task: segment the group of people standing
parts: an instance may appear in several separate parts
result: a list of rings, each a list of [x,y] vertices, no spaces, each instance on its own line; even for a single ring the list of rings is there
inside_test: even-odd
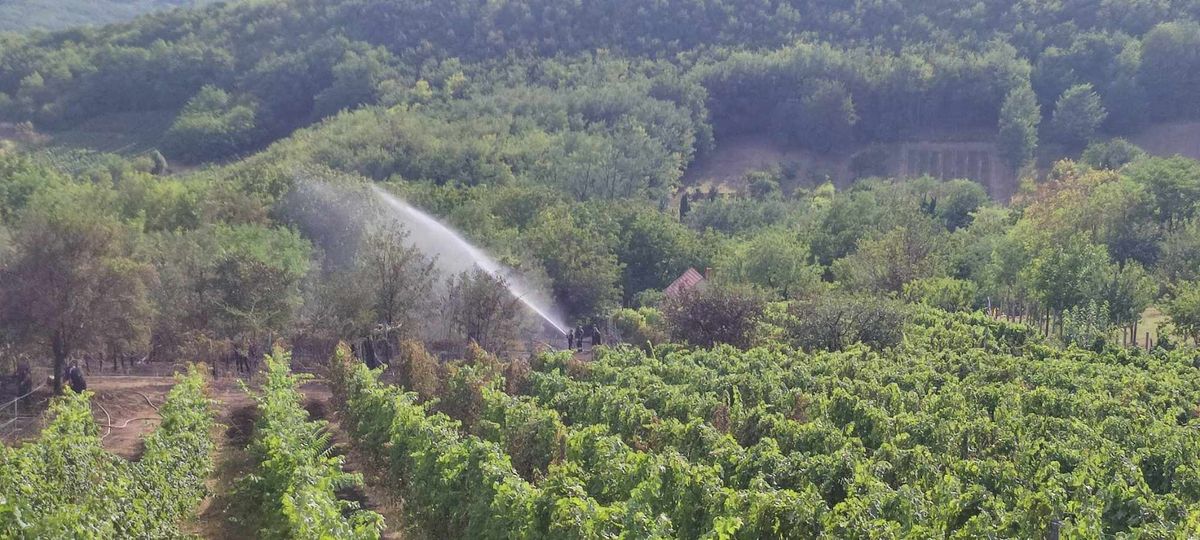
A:
[[[592,325],[589,330],[586,331],[581,323],[574,329],[568,329],[566,334],[567,344],[567,350],[574,349],[581,352],[584,350],[584,338],[590,335],[592,348],[602,344],[602,334],[596,325]]]

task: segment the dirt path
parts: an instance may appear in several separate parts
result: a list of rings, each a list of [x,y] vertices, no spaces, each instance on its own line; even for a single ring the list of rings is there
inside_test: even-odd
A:
[[[241,510],[235,492],[237,480],[253,470],[255,464],[246,449],[253,435],[253,427],[257,414],[254,400],[233,381],[221,381],[213,386],[213,398],[218,404],[220,429],[215,435],[217,442],[214,477],[209,481],[210,496],[203,501],[196,512],[196,517],[186,526],[185,531],[203,538],[221,540],[252,538],[256,535],[237,520]],[[327,383],[313,379],[300,387],[305,397],[305,406],[313,419],[328,419],[334,453],[345,456],[345,471],[363,473],[367,485],[339,493],[339,497],[358,502],[362,507],[379,513],[384,516],[387,526],[384,537],[396,539],[413,537],[403,531],[402,507],[396,499],[388,495],[387,484],[369,473],[361,455],[357,452],[338,423],[331,400],[332,395]]]
[[[92,377],[89,381],[89,389],[95,392],[91,400],[93,414],[99,426],[103,445],[106,450],[130,460],[138,459],[144,449],[143,438],[158,426],[161,419],[157,408],[162,405],[175,382],[172,377],[119,377]]]
[[[234,380],[224,379],[212,383],[212,395],[219,412],[217,420],[219,424],[214,435],[216,442],[214,461],[214,476],[208,482],[209,496],[205,498],[197,509],[195,518],[185,525],[184,531],[203,538],[216,539],[231,539],[253,538],[254,533],[232,519],[236,514],[235,486],[238,479],[253,469],[254,464],[245,449],[250,441],[257,412],[254,401]]]
[[[327,420],[334,454],[343,456],[343,470],[362,475],[363,485],[340,491],[337,496],[342,499],[357,502],[362,508],[376,512],[384,517],[386,528],[382,537],[388,539],[421,538],[418,532],[408,527],[403,515],[403,503],[388,487],[393,481],[381,473],[380,468],[372,465],[364,454],[358,450],[340,424],[340,415],[335,411],[330,390],[325,382],[313,381],[301,388],[307,398],[305,407],[313,419]]]

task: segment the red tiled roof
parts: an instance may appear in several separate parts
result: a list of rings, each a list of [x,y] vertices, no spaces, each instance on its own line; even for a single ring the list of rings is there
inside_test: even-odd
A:
[[[698,271],[693,268],[688,268],[685,272],[668,286],[664,291],[665,296],[673,298],[682,292],[703,282],[705,279]]]

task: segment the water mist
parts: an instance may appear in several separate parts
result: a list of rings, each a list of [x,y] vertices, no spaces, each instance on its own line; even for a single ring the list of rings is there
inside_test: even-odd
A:
[[[475,266],[500,280],[518,300],[563,334],[567,334],[567,325],[559,315],[550,300],[537,289],[529,285],[525,280],[484,252],[471,244],[455,231],[437,219],[380,188],[372,184],[371,189],[385,205],[391,216],[406,225],[411,233],[409,239],[419,249],[428,255],[438,257],[438,267],[449,273],[456,273],[468,270]]]

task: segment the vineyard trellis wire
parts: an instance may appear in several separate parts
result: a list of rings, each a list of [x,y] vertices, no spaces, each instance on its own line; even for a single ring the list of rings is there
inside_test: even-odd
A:
[[[0,405],[0,435],[7,437],[11,436],[14,431],[20,427],[20,422],[27,421],[34,421],[40,418],[40,414],[26,415],[21,415],[21,402],[25,400],[29,399],[47,386],[46,382],[42,382],[30,391],[20,396],[18,396]]]

